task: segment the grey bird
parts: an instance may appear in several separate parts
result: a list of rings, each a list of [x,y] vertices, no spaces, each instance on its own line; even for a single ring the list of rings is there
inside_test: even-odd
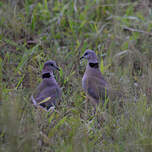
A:
[[[62,93],[61,94],[61,89],[56,81],[55,77],[54,79],[54,73],[53,75],[54,70],[58,70],[59,72],[59,69],[55,62],[55,61],[50,60],[46,62],[45,63],[42,70],[42,81],[39,85],[34,93],[31,97],[33,104],[36,106],[43,108],[48,111],[52,108],[56,107],[55,106],[58,102],[60,98]]]
[[[87,97],[92,103],[96,105],[100,103],[101,101],[104,104],[105,101],[108,96],[108,84],[104,78],[99,68],[99,64],[97,58],[96,53],[92,50],[87,49],[84,54],[80,59],[87,59],[88,61],[84,75],[82,79],[82,86]]]

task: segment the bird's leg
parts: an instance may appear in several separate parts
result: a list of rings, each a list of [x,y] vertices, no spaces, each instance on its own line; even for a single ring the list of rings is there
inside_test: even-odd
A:
[[[95,115],[96,114],[98,109],[97,110],[98,106],[98,101],[94,100],[93,98],[89,98],[93,106],[93,115]]]
[[[87,119],[88,107],[88,103],[89,99],[87,95],[86,97],[85,106],[85,117],[87,121]]]
[[[93,114],[95,115],[97,111],[97,106],[96,108],[97,104],[94,104],[93,107]]]

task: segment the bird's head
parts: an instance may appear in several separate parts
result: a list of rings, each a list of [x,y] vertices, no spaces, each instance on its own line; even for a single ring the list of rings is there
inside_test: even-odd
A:
[[[96,63],[98,62],[97,59],[96,53],[92,50],[87,49],[84,53],[84,54],[80,59],[80,60],[82,59],[86,59],[89,61],[87,62]]]
[[[56,64],[56,62],[51,60],[50,60],[46,62],[45,61],[43,68],[42,73],[51,73],[56,70],[60,71],[60,70]]]

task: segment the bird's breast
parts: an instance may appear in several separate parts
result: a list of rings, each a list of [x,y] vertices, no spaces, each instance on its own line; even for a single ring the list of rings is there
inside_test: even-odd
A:
[[[82,87],[84,90],[85,91],[86,91],[88,86],[89,80],[87,74],[85,73],[82,79]]]
[[[46,85],[47,86],[58,86],[58,84],[54,78],[47,78],[49,79],[45,79],[44,82]]]

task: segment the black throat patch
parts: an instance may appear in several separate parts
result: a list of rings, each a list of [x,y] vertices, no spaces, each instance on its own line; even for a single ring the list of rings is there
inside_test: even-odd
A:
[[[42,75],[42,79],[46,78],[50,78],[51,77],[50,73],[45,73],[43,74]]]
[[[92,68],[99,68],[99,64],[97,63],[89,63],[89,66]]]

